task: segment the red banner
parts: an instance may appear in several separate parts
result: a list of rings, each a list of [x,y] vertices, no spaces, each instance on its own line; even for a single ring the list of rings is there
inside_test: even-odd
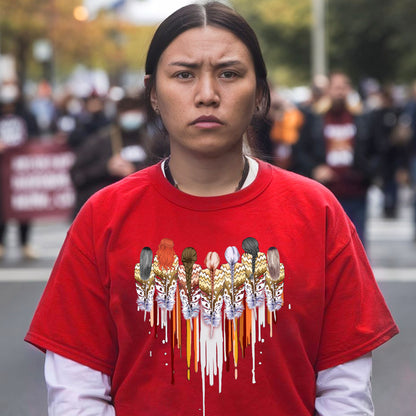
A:
[[[11,219],[26,220],[42,217],[68,217],[72,211],[75,196],[70,177],[69,170],[73,163],[75,157],[65,144],[50,142],[34,141],[21,146],[12,148],[4,152],[0,157],[1,179],[1,217],[5,220]]]

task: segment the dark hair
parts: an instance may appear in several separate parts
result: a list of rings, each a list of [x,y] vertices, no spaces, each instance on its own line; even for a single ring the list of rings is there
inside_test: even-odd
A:
[[[252,255],[252,275],[254,278],[256,261],[258,255],[259,249],[258,241],[255,238],[251,237],[247,237],[247,238],[243,240],[242,245],[243,250],[247,253]]]
[[[145,105],[146,105],[144,93],[140,93],[140,94],[134,96],[130,96],[124,97],[120,100],[117,103],[117,112],[119,113],[131,110],[144,109]]]
[[[243,42],[250,52],[252,57],[256,76],[257,87],[261,92],[261,99],[259,106],[263,115],[266,115],[270,106],[270,92],[267,80],[267,71],[258,41],[256,35],[253,30],[243,17],[229,7],[215,1],[204,4],[190,4],[179,9],[163,21],[158,28],[155,33],[149,47],[145,67],[145,73],[150,76],[146,86],[146,97],[149,119],[154,119],[156,115],[151,105],[150,98],[150,94],[155,84],[155,76],[159,60],[163,52],[175,38],[189,29],[208,26],[212,26],[228,30]]]
[[[141,252],[140,257],[140,276],[142,280],[146,281],[149,279],[151,271],[153,257],[152,250],[148,247],[144,247]]]

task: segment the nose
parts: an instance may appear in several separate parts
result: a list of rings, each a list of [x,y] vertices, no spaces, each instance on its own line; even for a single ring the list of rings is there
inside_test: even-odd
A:
[[[220,99],[217,82],[215,78],[208,74],[202,76],[198,81],[196,88],[195,99],[195,103],[198,107],[205,106],[209,106],[216,107],[219,105]]]

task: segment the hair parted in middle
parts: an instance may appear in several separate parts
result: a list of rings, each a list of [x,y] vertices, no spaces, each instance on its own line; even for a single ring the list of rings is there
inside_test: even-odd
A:
[[[258,104],[259,112],[264,116],[268,113],[270,105],[270,92],[269,85],[267,81],[267,71],[257,37],[255,33],[251,27],[243,17],[231,8],[217,1],[213,1],[205,4],[190,4],[179,9],[164,20],[157,29],[153,37],[148,50],[145,66],[145,73],[148,76],[145,89],[148,114],[150,120],[157,118],[157,115],[152,107],[150,98],[152,90],[155,86],[157,68],[160,57],[173,40],[186,31],[195,28],[210,26],[227,30],[233,34],[244,43],[251,55],[255,71],[257,88],[260,93],[261,99]]]

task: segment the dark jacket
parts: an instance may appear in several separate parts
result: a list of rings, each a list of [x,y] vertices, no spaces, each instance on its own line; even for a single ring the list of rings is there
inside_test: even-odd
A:
[[[380,150],[376,142],[370,134],[370,127],[367,115],[353,115],[353,122],[356,128],[356,133],[354,139],[354,146],[353,163],[350,169],[351,173],[351,180],[361,187],[361,193],[366,191],[371,182],[379,171],[380,161]],[[306,176],[312,177],[312,173],[313,169],[322,164],[326,164],[326,144],[324,134],[324,114],[316,114],[309,110],[305,111],[305,122],[300,133],[300,138],[296,146],[294,170]],[[344,185],[348,188],[348,183]],[[330,189],[332,185],[327,185]]]
[[[131,146],[140,146],[143,152],[143,156],[142,160],[132,161],[137,171],[151,164],[149,146],[149,140],[145,128],[130,134],[121,134],[117,127],[110,126],[100,130],[97,134],[91,136],[80,146],[75,150],[75,161],[70,171],[71,178],[76,192],[76,200],[74,214],[76,214],[89,197],[102,188],[115,182],[121,179],[121,177],[111,175],[107,166],[111,157],[122,149]]]

